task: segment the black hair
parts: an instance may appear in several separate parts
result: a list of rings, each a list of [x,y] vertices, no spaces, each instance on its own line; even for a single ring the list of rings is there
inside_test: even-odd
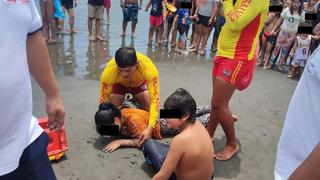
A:
[[[299,0],[300,4],[298,11],[298,14],[301,15],[303,10],[304,10],[304,1],[303,0]],[[290,7],[290,11],[293,16],[293,1],[295,0],[292,0],[291,6]]]
[[[115,118],[116,117],[120,118],[121,117],[121,113],[120,112],[112,103],[106,102],[101,104],[100,103],[99,110],[96,112],[95,117],[95,123],[97,126],[102,125],[110,125],[114,124]]]
[[[122,47],[118,49],[115,54],[115,60],[118,67],[123,68],[127,67],[131,67],[135,65],[136,65],[137,61],[137,57],[135,49],[132,47]]]
[[[164,108],[167,109],[171,109],[178,110],[180,111],[182,116],[189,115],[188,122],[190,123],[194,123],[196,120],[196,103],[195,101],[189,92],[182,88],[179,88],[172,94],[167,98],[164,104]]]

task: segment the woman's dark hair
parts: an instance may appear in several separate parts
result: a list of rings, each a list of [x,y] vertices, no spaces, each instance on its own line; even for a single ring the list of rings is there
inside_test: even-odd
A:
[[[300,5],[298,10],[298,14],[301,15],[303,10],[304,10],[304,1],[302,0],[298,0],[300,1]],[[293,16],[293,1],[295,0],[292,0],[291,6],[290,7],[290,11]]]
[[[118,67],[123,68],[127,67],[131,67],[135,65],[136,65],[137,61],[137,57],[135,49],[131,47],[122,47],[118,49],[115,54],[115,61]]]
[[[189,92],[182,88],[179,88],[172,94],[168,97],[164,104],[164,108],[167,109],[178,110],[180,111],[182,116],[189,115],[188,122],[190,123],[194,123],[196,120],[196,103],[192,96],[191,96]]]
[[[97,126],[102,125],[110,125],[114,124],[115,117],[121,118],[121,114],[120,112],[112,103],[106,102],[101,104],[100,103],[99,110],[96,112],[95,117],[95,123]]]

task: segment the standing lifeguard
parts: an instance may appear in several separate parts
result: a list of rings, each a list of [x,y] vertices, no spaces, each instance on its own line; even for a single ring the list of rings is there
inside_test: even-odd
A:
[[[257,56],[259,42],[258,38],[263,26],[268,12],[269,4],[269,0],[223,0],[223,6],[226,22],[222,28],[218,42],[218,50],[217,55],[214,60],[213,72],[213,91],[211,103],[212,107],[211,118],[207,128],[210,135],[213,136],[217,126],[220,123],[226,135],[227,141],[223,149],[215,155],[217,160],[228,160],[238,151],[239,147],[236,140],[234,125],[234,119],[229,109],[228,105],[235,89],[243,90],[249,85],[252,80]]]
[[[154,128],[158,117],[160,108],[159,81],[158,73],[157,69],[150,58],[140,53],[136,53],[135,48],[123,47],[116,51],[115,57],[109,61],[101,77],[100,96],[100,103],[106,102],[110,102],[117,107],[121,105],[124,99],[126,93],[131,93],[136,101],[141,105],[141,108],[149,112],[150,112],[148,126],[142,133],[140,139],[139,146],[147,139],[151,137]]]

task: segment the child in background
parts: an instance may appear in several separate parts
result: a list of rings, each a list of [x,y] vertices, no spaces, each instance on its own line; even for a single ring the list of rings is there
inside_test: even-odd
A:
[[[215,20],[214,25],[214,31],[213,38],[211,46],[211,52],[215,53],[217,50],[217,44],[220,32],[222,27],[225,23],[224,13],[223,11],[223,7],[222,7],[223,5],[222,0],[219,0],[218,5],[218,13]]]
[[[198,18],[197,24],[197,28],[193,45],[189,48],[191,52],[197,52],[199,49],[199,54],[201,55],[205,55],[205,47],[207,43],[207,41],[211,32],[213,23],[216,16],[218,12],[218,0],[198,0],[197,5],[196,11],[194,16],[197,20]]]
[[[164,43],[167,44],[170,34],[171,31],[173,26],[173,22],[176,14],[177,13],[172,11],[168,9],[167,8],[165,19],[165,23],[166,23],[164,31],[165,31]],[[169,4],[174,6],[176,4],[176,0],[166,0],[166,4]]]
[[[178,38],[176,51],[180,53],[184,53],[185,48],[187,39],[187,37],[186,33],[189,28],[190,23],[191,23],[189,15],[189,9],[186,9],[180,8],[177,13],[177,17],[178,33]]]
[[[99,40],[101,41],[105,39],[100,34],[101,32],[101,22],[103,14],[104,4],[104,0],[88,0],[88,23],[89,39],[90,41]],[[93,32],[93,23],[95,20],[95,35]]]
[[[282,12],[279,19],[273,29],[270,33],[271,37],[276,35],[279,28],[280,26],[280,31],[277,38],[275,48],[273,52],[271,58],[271,62],[273,62],[269,64],[268,68],[271,68],[272,64],[276,61],[276,58],[282,47],[282,50],[280,56],[280,60],[278,69],[283,71],[282,64],[283,66],[286,62],[286,58],[287,52],[289,52],[292,44],[294,40],[296,34],[298,30],[298,27],[300,23],[305,21],[305,14],[303,10],[303,1],[301,0],[294,0],[289,8],[285,8]]]
[[[269,61],[271,54],[271,53],[275,45],[277,38],[277,36],[273,34],[271,35],[270,33],[273,29],[277,22],[280,16],[280,13],[272,12],[270,12],[267,17],[264,28],[262,38],[262,47],[261,51],[257,65],[263,65],[263,69],[267,69],[268,63],[269,65]]]
[[[104,3],[106,10],[106,14],[107,16],[106,23],[108,27],[110,24],[110,12],[111,4],[111,0],[105,0],[105,5]]]
[[[56,30],[54,14],[55,13],[54,10],[55,10],[54,5],[54,0],[40,0],[40,7],[42,16],[43,32],[45,39],[46,42],[51,43],[55,43],[56,41]]]
[[[76,31],[74,26],[75,22],[75,14],[74,10],[77,5],[78,1],[79,0],[61,0],[62,9],[65,16],[66,14],[66,10],[69,16],[69,20],[70,32],[71,34],[78,33],[78,31]],[[61,31],[59,32],[64,33],[65,33],[64,22],[64,20],[62,20],[60,21]]]
[[[145,11],[149,11],[148,10],[151,5],[150,17],[149,18],[150,25],[148,39],[148,45],[152,45],[152,39],[155,31],[156,31],[155,44],[157,45],[161,43],[161,39],[163,31],[163,22],[164,18],[163,13],[165,10],[166,12],[165,7],[166,9],[165,4],[163,0],[149,0],[146,5],[145,10]]]
[[[300,34],[296,36],[295,43],[291,51],[290,55],[291,59],[293,56],[293,60],[291,64],[292,66],[291,71],[289,71],[288,76],[288,78],[293,78],[296,74],[297,69],[299,69],[300,76],[301,75],[302,75],[304,67],[305,67],[307,60],[310,54],[309,52],[312,38],[314,38],[314,36],[306,34]]]

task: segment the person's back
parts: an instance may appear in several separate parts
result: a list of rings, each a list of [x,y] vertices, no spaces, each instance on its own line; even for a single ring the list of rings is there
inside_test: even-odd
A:
[[[174,138],[181,139],[183,143],[186,150],[184,153],[177,166],[175,173],[178,179],[185,180],[192,180],[199,179],[203,180],[207,179],[211,179],[213,172],[213,156],[214,152],[212,142],[210,137],[203,125],[198,121],[191,126],[185,129],[178,135]],[[211,167],[209,168],[202,168],[204,167]],[[185,142],[190,142],[186,144]]]

